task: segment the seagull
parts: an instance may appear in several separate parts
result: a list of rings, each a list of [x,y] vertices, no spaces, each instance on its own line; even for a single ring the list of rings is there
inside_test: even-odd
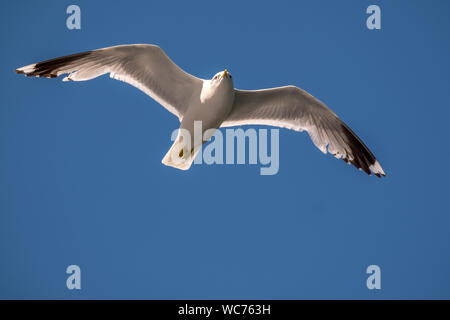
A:
[[[126,82],[146,93],[178,118],[180,122],[180,131],[184,130],[192,134],[191,141],[179,134],[170,149],[162,160],[163,164],[184,170],[189,169],[202,144],[210,138],[201,138],[199,144],[194,136],[194,121],[202,121],[202,132],[211,132],[220,127],[231,127],[243,125],[261,125],[272,126],[307,132],[317,148],[324,153],[329,153],[365,172],[369,175],[373,174],[378,177],[385,176],[383,169],[372,153],[355,133],[332,111],[323,103],[305,91],[295,86],[287,86],[256,90],[240,90],[234,88],[232,75],[226,70],[218,72],[209,80],[198,78],[185,72],[174,63],[159,46],[148,44],[132,44],[115,46],[69,55],[32,64],[16,69],[16,73],[39,77],[55,78],[63,74],[68,74],[62,81],[85,81],[109,73],[111,78]]]

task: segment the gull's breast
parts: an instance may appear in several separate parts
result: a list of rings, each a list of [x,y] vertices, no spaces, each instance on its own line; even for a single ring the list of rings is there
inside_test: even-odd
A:
[[[210,81],[205,81],[201,92],[199,101],[195,102],[190,105],[186,114],[183,120],[190,121],[202,121],[203,128],[219,128],[221,123],[225,120],[232,108],[234,97],[234,88],[233,88],[225,83],[216,87],[212,86],[208,83]]]

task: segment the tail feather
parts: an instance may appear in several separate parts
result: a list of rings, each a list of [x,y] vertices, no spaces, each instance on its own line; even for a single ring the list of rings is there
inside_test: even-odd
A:
[[[200,149],[201,148],[190,148],[183,143],[181,139],[177,139],[173,144],[162,160],[162,162],[164,165],[173,167],[182,170],[188,170],[191,166],[196,156]]]

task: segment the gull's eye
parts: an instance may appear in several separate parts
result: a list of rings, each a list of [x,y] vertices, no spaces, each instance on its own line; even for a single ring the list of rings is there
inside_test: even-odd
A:
[[[230,76],[229,74],[230,80],[232,78],[231,74]]]

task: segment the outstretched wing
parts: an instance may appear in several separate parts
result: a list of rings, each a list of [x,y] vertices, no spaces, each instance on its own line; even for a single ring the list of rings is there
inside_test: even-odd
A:
[[[30,76],[54,78],[62,74],[70,74],[62,80],[82,81],[92,79],[109,72],[112,78],[126,82],[141,90],[161,104],[181,120],[189,104],[190,100],[194,93],[200,94],[203,81],[183,71],[167,56],[161,48],[155,45],[139,44],[117,46],[79,53],[49,60],[25,66],[16,70],[17,73],[22,73]]]
[[[350,128],[344,123],[324,104],[306,92],[294,86],[276,88],[252,91],[248,90],[235,90],[235,98],[233,107],[228,117],[223,123],[223,127],[252,124],[257,125],[265,125],[282,127],[299,131],[307,131],[315,145],[324,153],[329,152],[337,158],[341,158],[370,175],[371,171],[378,177],[385,176],[383,169],[372,153]]]

